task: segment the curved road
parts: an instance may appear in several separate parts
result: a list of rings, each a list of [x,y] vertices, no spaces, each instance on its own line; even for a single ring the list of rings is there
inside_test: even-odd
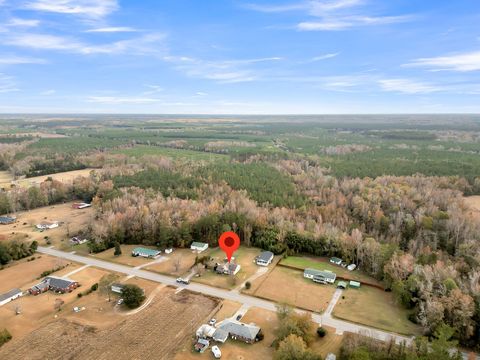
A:
[[[256,307],[272,311],[276,311],[276,303],[247,295],[241,294],[235,291],[229,291],[198,283],[191,283],[188,285],[181,285],[177,283],[175,278],[140,269],[83,256],[57,250],[52,248],[38,247],[37,251],[41,253],[96,267],[107,270],[141,278],[164,284],[186,289],[207,295],[238,302],[248,307]],[[341,295],[341,290],[337,290],[334,295],[326,312],[323,314],[312,313],[312,317],[313,321],[321,325],[326,325],[335,328],[338,333],[346,332],[359,333],[383,341],[388,341],[393,338],[398,343],[405,342],[410,344],[413,338],[372,328],[341,320],[332,318],[331,313],[336,302]],[[302,310],[297,309],[297,311],[302,312]]]

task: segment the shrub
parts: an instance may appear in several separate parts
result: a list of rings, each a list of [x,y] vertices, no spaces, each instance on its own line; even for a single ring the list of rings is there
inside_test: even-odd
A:
[[[98,288],[98,283],[96,283],[91,286],[91,291],[96,291]]]
[[[2,329],[4,330],[0,331],[0,346],[1,346],[6,343],[12,339],[12,336],[7,329]]]
[[[247,290],[251,288],[251,284],[248,280],[245,284],[245,287]]]
[[[326,329],[322,327],[318,327],[317,330],[317,335],[321,338],[323,338],[327,333]]]

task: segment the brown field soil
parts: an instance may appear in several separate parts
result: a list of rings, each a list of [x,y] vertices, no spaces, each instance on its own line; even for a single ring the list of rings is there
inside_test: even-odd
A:
[[[189,249],[179,249],[175,248],[172,254],[163,255],[167,257],[166,261],[146,267],[145,270],[150,270],[152,271],[175,276],[181,276],[185,274],[189,273],[191,267],[194,265],[196,256],[203,256],[207,255],[211,252],[210,248],[200,254],[196,254],[196,253]],[[175,263],[179,261],[179,269],[177,272],[175,269]]]
[[[19,288],[23,290],[27,289],[26,285],[37,280],[41,273],[45,271],[60,267],[61,266],[68,265],[66,268],[53,274],[59,276],[62,272],[66,273],[75,269],[78,265],[71,263],[71,262],[46,255],[42,255],[34,254],[35,260],[31,261],[27,261],[27,259],[23,259],[20,261],[13,262],[12,264],[0,271],[0,293],[4,293],[14,288]]]
[[[396,303],[392,294],[375,288],[362,286],[360,289],[348,289],[342,293],[345,299],[339,299],[333,311],[333,315],[338,318],[388,331],[409,335],[416,335],[420,333],[420,328],[408,320],[408,316],[409,312]]]
[[[0,226],[0,235],[4,235],[8,239],[16,238],[20,240],[30,241],[37,240],[41,246],[47,246],[44,236],[48,236],[52,245],[62,250],[71,250],[72,247],[68,240],[67,232],[70,232],[70,237],[74,236],[80,231],[85,229],[94,213],[93,208],[81,209],[72,209],[73,201],[68,203],[38,208],[33,210],[20,212],[16,213],[17,221],[13,224]],[[45,220],[65,222],[56,229],[46,230],[42,232],[36,229],[35,225]]]
[[[134,267],[146,264],[156,260],[152,259],[140,257],[133,257],[131,254],[132,250],[137,247],[142,247],[152,249],[156,249],[155,247],[139,245],[121,245],[122,254],[119,256],[114,256],[114,248],[106,250],[102,252],[94,254],[90,254],[90,256],[100,259],[125,265]]]
[[[273,359],[274,351],[272,344],[275,339],[275,331],[279,325],[276,313],[254,307],[248,310],[241,322],[250,323],[254,323],[260,326],[265,337],[263,341],[253,344],[246,344],[242,342],[229,339],[223,344],[218,345],[222,353],[222,359],[231,360],[241,360],[260,359],[264,360]],[[343,336],[335,334],[335,329],[326,327],[327,335],[321,339],[316,336],[310,348],[317,353],[319,353],[324,357],[330,352],[334,353],[338,356]],[[175,360],[213,359],[210,348],[203,354],[199,354],[193,351],[193,339],[190,339],[176,355]],[[221,318],[217,316],[217,320]]]
[[[231,289],[240,285],[254,274],[260,267],[255,264],[254,261],[255,257],[260,254],[260,250],[255,248],[240,247],[234,254],[235,259],[233,261],[241,266],[240,271],[235,276],[235,282],[232,282],[232,278],[230,276],[218,274],[212,270],[207,270],[199,277],[193,277],[192,280],[196,282],[202,283],[213,286],[227,289]],[[211,252],[210,257],[213,258],[213,263],[223,263],[225,259],[225,254],[221,249],[217,248]]]
[[[198,326],[205,321],[218,304],[218,300],[210,298],[184,290],[176,295],[174,289],[164,288],[161,295],[156,296],[150,305],[142,311],[132,316],[124,317],[121,322],[107,328],[99,329],[94,326],[86,325],[63,318],[49,323],[34,331],[23,339],[14,339],[0,348],[0,358],[45,359],[63,359],[67,353],[69,359],[114,359],[118,360],[127,359],[172,359],[179,346],[187,341],[195,331]]]
[[[84,177],[88,177],[91,171],[98,171],[98,169],[86,168],[88,169],[77,170],[57,173],[41,176],[27,178],[16,180],[15,183],[16,185],[24,187],[28,187],[33,185],[42,183],[49,178],[62,182],[66,184],[71,184],[75,178],[80,176]]]
[[[284,302],[303,309],[321,313],[326,309],[335,291],[334,285],[321,285],[303,277],[303,272],[282,267],[276,267],[270,272],[254,281],[250,290],[244,292],[250,294],[278,302]]]
[[[11,332],[14,338],[20,338],[48,322],[65,313],[69,314],[72,310],[78,300],[77,293],[85,291],[95,283],[99,281],[101,277],[108,272],[93,268],[87,268],[69,277],[79,282],[82,285],[71,293],[63,294],[57,294],[50,291],[36,296],[30,295],[26,295],[10,303],[0,307],[0,323]],[[64,301],[64,304],[60,312],[55,311],[54,306],[56,298]],[[33,280],[23,285],[21,289],[27,289],[41,281],[39,280]],[[19,305],[22,311],[21,315],[15,315],[13,307]],[[85,299],[95,296],[95,294],[89,294]]]

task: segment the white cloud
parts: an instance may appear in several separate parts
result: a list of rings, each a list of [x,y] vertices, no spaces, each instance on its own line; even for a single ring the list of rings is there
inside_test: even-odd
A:
[[[136,32],[139,30],[129,27],[105,27],[101,28],[91,29],[84,32],[91,33],[110,33],[129,32]]]
[[[441,91],[445,88],[439,86],[417,81],[408,79],[395,78],[397,79],[383,79],[378,81],[380,86],[384,91],[395,92],[399,92],[407,94],[426,94]]]
[[[40,92],[40,95],[44,96],[48,96],[53,95],[56,93],[56,90],[50,89],[51,90],[47,90]]]
[[[46,62],[45,60],[36,58],[21,57],[15,56],[1,56],[0,54],[0,65],[9,65],[30,64],[45,64]]]
[[[112,104],[144,104],[160,102],[160,99],[151,98],[145,97],[127,97],[107,96],[91,96],[86,100],[93,103]]]
[[[407,15],[405,16],[385,16],[381,17],[361,16],[354,16],[334,18],[330,18],[328,17],[321,21],[302,22],[297,25],[297,29],[301,31],[334,31],[345,30],[353,27],[375,25],[382,25],[407,22],[414,18]]]
[[[326,54],[320,55],[312,58],[309,62],[315,62],[330,59],[335,57],[339,55],[341,53],[328,53]]]
[[[480,70],[480,51],[475,51],[466,53],[447,56],[434,57],[428,58],[422,58],[414,60],[412,63],[403,66],[409,66],[428,67],[434,71],[455,71],[459,72],[478,71]]]
[[[123,54],[125,53],[137,55],[144,54],[152,54],[162,51],[158,46],[165,37],[163,34],[151,34],[136,38],[103,44],[87,44],[76,39],[46,34],[31,34],[18,34],[7,37],[0,41],[7,45],[40,50],[51,50],[64,51],[83,54]]]
[[[95,19],[103,18],[104,17],[118,9],[118,5],[117,0],[33,0],[35,1],[30,1],[24,4],[24,8],[32,10],[64,14],[69,14],[82,16]]]
[[[35,19],[29,19],[15,18],[11,18],[7,23],[6,25],[8,26],[15,27],[35,27],[39,25],[40,23],[40,21]]]
[[[161,86],[157,85],[144,85],[151,90],[143,91],[144,96],[145,95],[150,95],[155,94],[161,92],[165,91],[164,90]]]
[[[7,75],[2,73],[0,73],[0,93],[6,93],[19,91],[19,90],[15,81],[13,77]]]
[[[242,7],[256,11],[260,12],[269,13],[275,13],[295,11],[308,9],[308,2],[302,3],[296,3],[280,5],[274,5],[252,4],[247,4]]]
[[[207,96],[208,96],[208,93],[202,92],[198,91],[200,92],[196,92],[195,95],[198,96],[202,96],[200,97]]]

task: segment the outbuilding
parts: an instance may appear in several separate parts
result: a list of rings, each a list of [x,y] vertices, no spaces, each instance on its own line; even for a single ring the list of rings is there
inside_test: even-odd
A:
[[[193,242],[190,247],[192,251],[193,250],[196,251],[199,253],[200,253],[208,249],[208,247],[209,247],[207,243],[199,242]]]
[[[336,265],[341,265],[342,263],[342,259],[341,259],[337,257],[331,257],[330,259],[330,263],[332,263]]]
[[[337,284],[337,288],[340,289],[346,289],[348,286],[347,282],[343,281],[339,281]]]
[[[124,284],[119,283],[115,283],[111,285],[111,291],[118,294],[122,294],[123,288],[124,288]]]
[[[16,218],[7,216],[0,216],[0,225],[8,225],[14,223],[16,220]]]
[[[349,284],[350,287],[355,289],[359,289],[361,285],[361,283],[356,281],[350,281]]]
[[[11,290],[6,293],[0,295],[0,306],[2,306],[9,302],[14,300],[22,296],[24,294],[23,293],[20,289],[16,288]]]
[[[255,261],[257,265],[262,266],[266,266],[270,265],[273,260],[274,256],[275,255],[271,252],[269,251],[265,251],[256,257]]]
[[[39,224],[36,225],[36,228],[40,230],[44,230],[58,228],[59,226],[59,222],[55,221],[52,222],[48,221],[44,221]]]

